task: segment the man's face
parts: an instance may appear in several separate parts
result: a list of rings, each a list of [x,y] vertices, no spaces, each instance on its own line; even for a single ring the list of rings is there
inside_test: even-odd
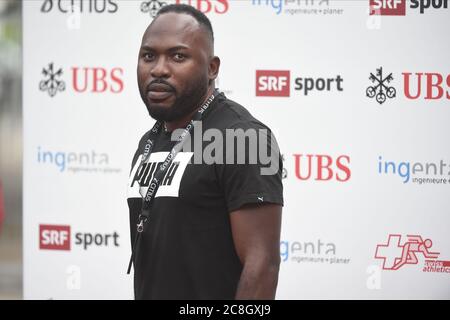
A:
[[[177,120],[189,114],[199,106],[206,97],[209,82],[208,71],[208,66],[212,53],[211,43],[208,34],[192,16],[185,14],[167,13],[158,17],[150,26],[144,34],[140,51],[137,71],[140,94],[151,116],[157,120],[168,121]]]

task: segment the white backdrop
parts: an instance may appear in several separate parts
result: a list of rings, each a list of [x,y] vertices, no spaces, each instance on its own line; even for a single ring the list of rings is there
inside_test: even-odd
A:
[[[450,151],[449,147],[450,87],[448,52],[449,9],[443,7],[420,10],[407,1],[405,15],[369,15],[369,0],[354,1],[298,0],[183,0],[206,12],[214,27],[217,53],[222,61],[218,87],[274,130],[285,159],[285,206],[283,212],[280,276],[277,299],[337,299],[450,298],[450,211]],[[132,299],[132,276],[126,276],[130,247],[126,189],[131,160],[139,139],[154,123],[140,99],[136,78],[137,55],[142,35],[152,18],[145,4],[158,5],[156,1],[78,0],[68,1],[24,1],[23,21],[24,69],[23,95],[24,111],[24,298],[30,299]],[[366,95],[367,87],[378,84],[369,79],[381,66],[384,78],[392,73],[393,80],[383,85],[395,87],[395,96],[381,104]],[[290,81],[279,91],[264,91],[265,78],[256,77],[260,75],[289,75]],[[297,90],[298,84],[315,82],[319,87],[308,92]],[[426,260],[430,262],[442,266],[428,271]],[[325,167],[331,159],[329,168],[317,168],[320,160]],[[289,91],[289,96],[264,96],[270,94],[281,95]],[[329,90],[322,86],[331,78]],[[423,184],[417,178],[429,178]]]

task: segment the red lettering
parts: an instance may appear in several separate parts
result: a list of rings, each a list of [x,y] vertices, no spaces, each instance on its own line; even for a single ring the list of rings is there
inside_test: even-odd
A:
[[[71,241],[70,232],[70,226],[54,225],[39,225],[39,248],[49,250],[70,250],[70,239]]]
[[[217,0],[213,2],[213,0],[176,0],[175,2],[176,4],[180,4],[184,3],[194,7],[198,10],[206,14],[211,12],[214,7],[214,13],[222,14],[228,11],[229,5],[228,0]]]
[[[336,164],[337,168],[344,172],[345,174],[345,178],[343,178],[339,177],[338,173],[336,173],[336,179],[341,182],[345,182],[349,180],[351,176],[351,171],[348,165],[349,165],[350,161],[350,157],[348,156],[341,156],[337,158]],[[345,161],[346,159],[347,165],[344,165],[342,162],[343,158]]]
[[[123,81],[119,76],[119,75],[122,76],[123,74],[123,69],[121,68],[113,68],[111,72],[111,78],[112,82],[111,87],[111,92],[114,93],[118,93],[123,91],[124,86]],[[117,84],[118,88],[116,91],[113,87],[113,85],[114,83]],[[117,73],[118,75],[115,74]]]
[[[426,73],[427,79],[427,94],[425,98],[426,99],[439,99],[443,97],[444,91],[442,87],[443,77],[441,74],[435,73]],[[435,87],[439,90],[436,91],[438,91],[436,96],[433,96],[433,87]],[[436,83],[433,83],[433,76],[437,80]]]
[[[447,87],[450,88],[450,75],[447,76],[447,81],[446,81],[447,83]],[[450,95],[448,89],[446,95],[447,99],[450,99]]]
[[[280,96],[286,97],[290,96],[290,71],[270,70],[256,70],[256,96]]]
[[[312,159],[313,155],[307,155],[308,159],[308,166],[307,164],[308,169],[308,173],[306,177],[302,177],[300,171],[301,171],[300,166],[301,168],[300,160],[302,156],[302,154],[294,154],[295,162],[295,173],[296,177],[300,180],[308,180],[311,176],[311,157]]]
[[[321,181],[325,181],[330,180],[333,176],[333,172],[330,168],[333,162],[333,160],[330,156],[324,155],[317,155],[317,176],[316,180]],[[327,178],[323,178],[323,172],[324,168],[328,173]],[[327,163],[325,166],[323,163],[323,159],[327,159]]]
[[[197,0],[197,9],[205,14],[210,12],[211,10],[211,4],[209,0]],[[202,3],[206,3],[206,9],[204,10],[202,6]]]
[[[81,88],[79,85],[78,80],[78,72],[79,68],[75,67],[73,67],[72,70],[73,83],[73,87],[76,92],[84,92],[87,90],[88,84],[88,68],[83,68],[84,74],[84,87]]]
[[[402,73],[404,77],[404,93],[407,98],[412,99],[416,99],[420,97],[421,91],[421,78],[423,74],[424,73],[416,73],[416,74],[418,77],[417,89],[417,93],[415,96],[411,95],[410,90],[410,76],[413,74],[409,73]]]
[[[96,93],[100,93],[104,92],[108,89],[108,85],[105,79],[107,75],[106,69],[102,68],[93,68],[93,87],[92,92]],[[99,89],[99,84],[101,84],[101,89]]]
[[[221,11],[219,11],[217,7],[219,6],[216,6],[215,8],[215,12],[219,14],[223,14],[227,12],[229,7],[228,0],[217,0],[217,2],[218,4],[223,5],[223,10]]]

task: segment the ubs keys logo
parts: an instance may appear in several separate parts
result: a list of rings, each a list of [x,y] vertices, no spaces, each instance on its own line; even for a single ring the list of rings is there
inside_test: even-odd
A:
[[[374,85],[367,88],[366,92],[366,96],[370,98],[376,98],[376,100],[379,104],[383,104],[386,100],[387,97],[391,99],[396,97],[396,92],[395,87],[389,86],[390,82],[394,80],[392,73],[383,78],[383,70],[381,66],[380,68],[376,69],[376,75],[370,73],[369,79]]]
[[[54,97],[59,91],[64,91],[66,87],[64,81],[60,79],[63,73],[62,67],[57,70],[54,70],[54,64],[50,62],[48,68],[43,68],[42,73],[46,79],[40,81],[39,86],[40,91],[47,91],[50,97]]]
[[[57,250],[61,250],[70,251],[70,226],[62,225],[39,225],[39,249]]]
[[[256,96],[286,97],[290,97],[290,71],[261,70],[256,70]]]
[[[142,3],[141,4],[141,12],[145,13],[149,13],[152,18],[155,18],[160,9],[164,6],[168,4],[164,2],[156,0],[148,0],[150,1],[145,1]]]

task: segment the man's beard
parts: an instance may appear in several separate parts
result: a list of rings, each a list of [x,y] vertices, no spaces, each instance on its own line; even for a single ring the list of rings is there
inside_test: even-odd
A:
[[[161,106],[152,104],[147,97],[147,89],[144,95],[141,94],[150,116],[156,120],[168,122],[180,119],[192,113],[195,109],[199,108],[201,103],[207,92],[208,88],[208,83],[206,79],[198,79],[197,81],[193,81],[194,85],[190,87],[181,95],[175,90],[173,92],[175,99],[174,103],[170,106]],[[161,82],[165,83],[163,79]]]

